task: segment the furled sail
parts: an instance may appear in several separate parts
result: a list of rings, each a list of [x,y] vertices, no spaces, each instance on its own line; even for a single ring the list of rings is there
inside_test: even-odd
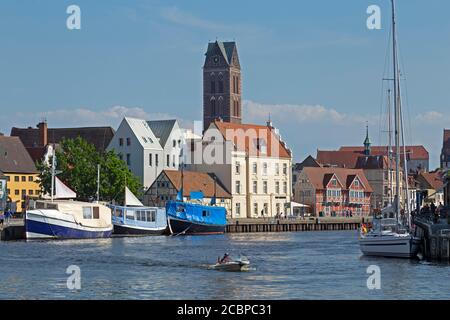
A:
[[[77,194],[63,183],[58,177],[55,177],[55,198],[58,199],[75,199],[77,196]]]
[[[135,206],[142,207],[144,206],[138,198],[126,187],[125,194],[125,206]]]

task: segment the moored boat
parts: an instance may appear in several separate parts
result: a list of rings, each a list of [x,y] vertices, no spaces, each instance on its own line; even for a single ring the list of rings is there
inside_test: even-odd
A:
[[[95,203],[81,202],[65,200],[56,200],[54,201],[37,201],[35,209],[27,211],[25,215],[25,232],[27,240],[42,239],[79,239],[102,238],[110,237],[113,229],[111,221],[111,212],[109,208],[103,205]]]
[[[125,190],[125,206],[117,206],[113,205],[111,206],[112,214],[112,222],[114,226],[114,234],[121,235],[161,235],[165,233],[167,229],[167,224],[166,209],[157,207],[145,207],[136,196],[126,187]]]
[[[226,209],[220,206],[207,205],[189,202],[175,201],[169,201],[166,206],[169,231],[173,235],[179,235],[183,234],[190,235],[221,234],[225,232],[226,222]]]

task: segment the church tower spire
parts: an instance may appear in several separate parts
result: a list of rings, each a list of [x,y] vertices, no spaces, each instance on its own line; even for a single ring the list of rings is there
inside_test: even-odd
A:
[[[371,142],[369,136],[369,127],[367,122],[366,127],[366,137],[364,143],[364,154],[368,156],[369,155],[371,154]]]

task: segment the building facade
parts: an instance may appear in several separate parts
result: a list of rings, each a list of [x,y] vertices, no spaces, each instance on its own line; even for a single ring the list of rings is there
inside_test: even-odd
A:
[[[371,213],[371,196],[373,191],[362,170],[331,167],[304,167],[299,175],[295,188],[296,192],[294,196],[295,201],[309,206],[309,213],[315,216],[332,217],[367,216]]]
[[[40,122],[37,126],[37,128],[12,128],[11,132],[11,136],[19,137],[22,142],[29,153],[34,162],[40,161],[52,154],[52,147],[59,144],[63,139],[75,139],[80,137],[96,147],[97,152],[104,152],[114,136],[115,131],[110,127],[93,127],[71,128],[48,128],[48,124],[45,122]]]
[[[228,122],[240,124],[242,119],[242,100],[241,96],[242,88],[241,68],[236,43],[234,42],[221,42],[217,41],[209,44],[205,56],[205,60],[203,68],[203,127],[204,132],[214,120],[219,119]]]
[[[163,170],[177,170],[179,167],[181,151],[184,144],[183,132],[179,127],[177,120],[149,121],[127,117],[123,119],[107,150],[114,150],[118,155],[127,165],[132,173],[138,177],[145,190],[149,188],[161,172]]]
[[[21,141],[18,137],[10,137],[0,136],[0,170],[6,178],[7,187],[6,192],[7,196],[7,200],[12,211],[21,212],[25,209],[26,199],[31,198],[39,197],[41,193],[41,190],[39,182],[39,175],[35,165],[29,154]]]
[[[214,173],[231,193],[232,199],[231,218],[240,218],[282,217],[288,214],[292,195],[292,185],[291,181],[292,167],[292,153],[281,139],[277,131],[270,123],[265,126],[246,124],[238,124],[215,120],[204,134],[202,141],[198,142],[192,151],[188,167],[193,171]]]
[[[224,187],[222,183],[214,174],[198,172],[186,171],[163,170],[161,173],[144,195],[144,204],[150,206],[165,206],[168,201],[172,200],[176,200],[180,190],[183,187],[183,200],[186,201],[191,201],[191,192],[201,192],[204,198],[200,201],[204,204],[210,204],[214,197],[216,200],[216,205],[222,206],[226,208],[229,215],[231,211],[231,195]],[[183,175],[183,186],[182,185],[182,173]]]

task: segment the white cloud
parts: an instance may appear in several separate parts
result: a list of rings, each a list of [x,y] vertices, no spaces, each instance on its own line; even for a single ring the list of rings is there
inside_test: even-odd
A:
[[[23,127],[33,126],[43,119],[46,119],[51,127],[72,127],[95,126],[111,126],[116,129],[123,117],[132,117],[150,120],[175,119],[178,118],[167,113],[150,113],[139,107],[114,106],[100,110],[95,110],[86,108],[66,109],[38,112],[22,112],[7,116],[0,116],[0,128],[3,133],[9,134],[12,126]]]
[[[285,122],[310,123],[331,123],[341,125],[346,125],[350,123],[357,124],[365,124],[367,120],[370,123],[375,123],[378,119],[372,115],[362,116],[364,115],[348,114],[342,113],[332,108],[328,108],[321,105],[310,105],[278,104],[263,104],[251,101],[244,101],[243,107],[247,118],[252,119],[256,119],[266,121],[269,116],[275,121]]]

